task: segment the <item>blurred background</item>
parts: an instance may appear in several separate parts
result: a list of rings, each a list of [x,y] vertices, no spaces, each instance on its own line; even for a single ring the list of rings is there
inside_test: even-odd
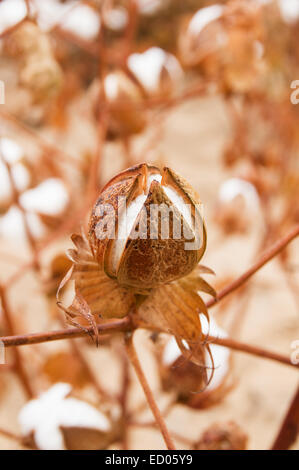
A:
[[[71,247],[70,235],[86,226],[91,208],[101,187],[119,171],[140,162],[169,166],[186,178],[198,192],[203,203],[209,243],[202,262],[216,272],[210,281],[217,291],[244,272],[265,249],[299,223],[299,41],[299,0],[234,0],[228,1],[180,0],[1,0],[0,5],[0,279],[1,292],[0,336],[58,329],[66,325],[63,313],[57,308],[55,296],[60,282],[71,265],[64,252]],[[106,336],[97,349],[91,340],[81,339],[29,346],[7,351],[5,364],[0,366],[0,445],[1,449],[40,448],[143,448],[164,449],[163,439],[155,427],[134,374],[128,367],[120,338]],[[179,381],[188,382],[191,373],[185,364],[177,368],[173,379],[171,365],[176,356],[165,357],[168,338],[153,339],[147,331],[137,331],[136,344],[145,371],[178,448],[234,448],[265,449],[271,446],[299,379],[295,368],[237,352],[225,353],[224,347],[217,351],[218,382],[210,387],[207,400],[191,400]],[[214,332],[291,356],[299,339],[299,266],[298,241],[295,241],[239,290],[213,309]],[[53,394],[51,404],[57,412],[51,422],[48,404],[38,403],[40,411],[23,412],[28,400],[50,390]],[[64,416],[63,400],[68,392],[74,397],[74,419],[72,423]],[[53,385],[69,383],[69,388],[53,390]],[[38,413],[49,426],[44,430],[37,418]],[[90,417],[82,405],[89,406]],[[90,418],[82,421],[85,411]]]

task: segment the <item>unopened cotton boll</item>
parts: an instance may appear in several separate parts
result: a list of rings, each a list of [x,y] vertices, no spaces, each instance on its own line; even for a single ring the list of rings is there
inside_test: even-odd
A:
[[[69,195],[62,181],[57,178],[49,178],[34,188],[23,193],[20,198],[20,202],[27,211],[37,212],[49,215],[58,215],[65,209],[69,200]]]
[[[21,426],[21,430],[24,437],[32,435],[37,448],[41,450],[64,450],[67,448],[64,437],[63,429],[81,428],[83,433],[84,429],[99,431],[103,436],[111,431],[111,424],[106,415],[82,400],[74,398],[68,396],[72,389],[70,385],[66,383],[57,383],[37,398],[30,401],[22,408],[19,414],[19,421]]]

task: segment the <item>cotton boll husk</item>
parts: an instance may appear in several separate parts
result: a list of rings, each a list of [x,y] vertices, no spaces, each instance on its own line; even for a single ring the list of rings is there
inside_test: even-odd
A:
[[[110,139],[125,138],[141,132],[144,128],[146,123],[146,117],[145,112],[138,106],[142,104],[143,98],[140,90],[133,80],[128,77],[125,73],[119,70],[114,71],[107,75],[104,82],[104,90],[110,106],[110,116],[108,132],[108,138]],[[95,113],[97,116],[98,110],[98,96],[95,102]]]

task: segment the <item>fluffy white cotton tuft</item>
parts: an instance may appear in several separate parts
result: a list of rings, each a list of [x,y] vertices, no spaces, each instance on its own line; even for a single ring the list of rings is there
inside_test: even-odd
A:
[[[223,183],[220,187],[218,196],[220,201],[224,203],[231,202],[235,197],[240,196],[244,197],[246,202],[249,207],[255,209],[259,207],[259,198],[258,194],[254,185],[247,181],[240,178],[230,178]]]
[[[31,433],[34,433],[35,442],[40,450],[64,450],[65,448],[63,437],[60,426],[67,427],[81,427],[95,429],[104,432],[108,432],[111,427],[110,423],[105,415],[93,407],[83,401],[73,398],[66,398],[71,391],[71,385],[64,383],[57,383],[46,392],[42,394],[36,399],[29,401],[22,409],[19,414],[19,420],[21,427],[22,434],[25,436]]]
[[[56,178],[49,178],[36,187],[23,193],[20,199],[22,206],[28,211],[38,212],[49,215],[56,215],[62,212],[65,208],[69,200],[69,195],[64,185],[60,179]]]
[[[175,81],[183,74],[179,63],[175,57],[171,54],[158,47],[152,47],[142,53],[135,53],[130,55],[128,59],[128,66],[131,71],[145,88],[148,92],[154,92],[158,90],[162,69],[164,67]]]
[[[199,9],[194,15],[190,21],[188,29],[191,34],[199,34],[208,24],[217,19],[221,16],[224,10],[224,6],[219,4],[215,4],[210,6]]]

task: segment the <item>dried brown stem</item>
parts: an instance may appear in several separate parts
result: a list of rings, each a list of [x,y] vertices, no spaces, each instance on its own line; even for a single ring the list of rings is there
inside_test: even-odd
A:
[[[85,331],[79,328],[70,328],[40,333],[36,333],[24,335],[1,337],[0,338],[6,348],[10,347],[37,344],[59,340],[76,338],[85,336],[88,332],[90,334],[94,331],[90,328]],[[299,368],[299,365],[293,364],[289,358],[290,357],[284,355],[242,342],[236,341],[230,338],[223,339],[209,336],[209,341],[238,351],[261,357],[288,365],[292,367]],[[99,333],[105,332],[106,334],[109,333],[123,332],[132,330],[132,325],[129,317],[124,317],[124,318],[107,322],[98,326]]]
[[[153,414],[157,424],[163,436],[167,449],[171,450],[175,450],[175,446],[173,441],[170,435],[163,417],[158,407],[152,392],[146,378],[137,355],[133,342],[133,336],[131,335],[126,341],[127,350],[128,356],[133,366],[136,373],[141,386],[142,386],[145,395],[149,406]]]
[[[299,432],[299,385],[284,418],[280,429],[272,447],[272,450],[288,450],[295,441]]]
[[[299,365],[293,364],[288,356],[287,356],[255,346],[245,343],[237,341],[231,338],[218,338],[213,336],[209,336],[209,342],[241,352],[249,354],[282,363],[291,366],[299,368]]]
[[[53,331],[46,332],[42,333],[35,333],[24,335],[13,336],[3,337],[0,338],[3,343],[5,347],[28,345],[36,344],[60,340],[76,338],[86,336],[87,333],[92,334],[92,329],[90,328],[85,331],[80,328],[70,328],[68,329],[64,329]],[[120,332],[126,331],[131,325],[131,321],[129,317],[127,317],[117,320],[113,320],[106,323],[98,325],[98,331],[107,333]]]

